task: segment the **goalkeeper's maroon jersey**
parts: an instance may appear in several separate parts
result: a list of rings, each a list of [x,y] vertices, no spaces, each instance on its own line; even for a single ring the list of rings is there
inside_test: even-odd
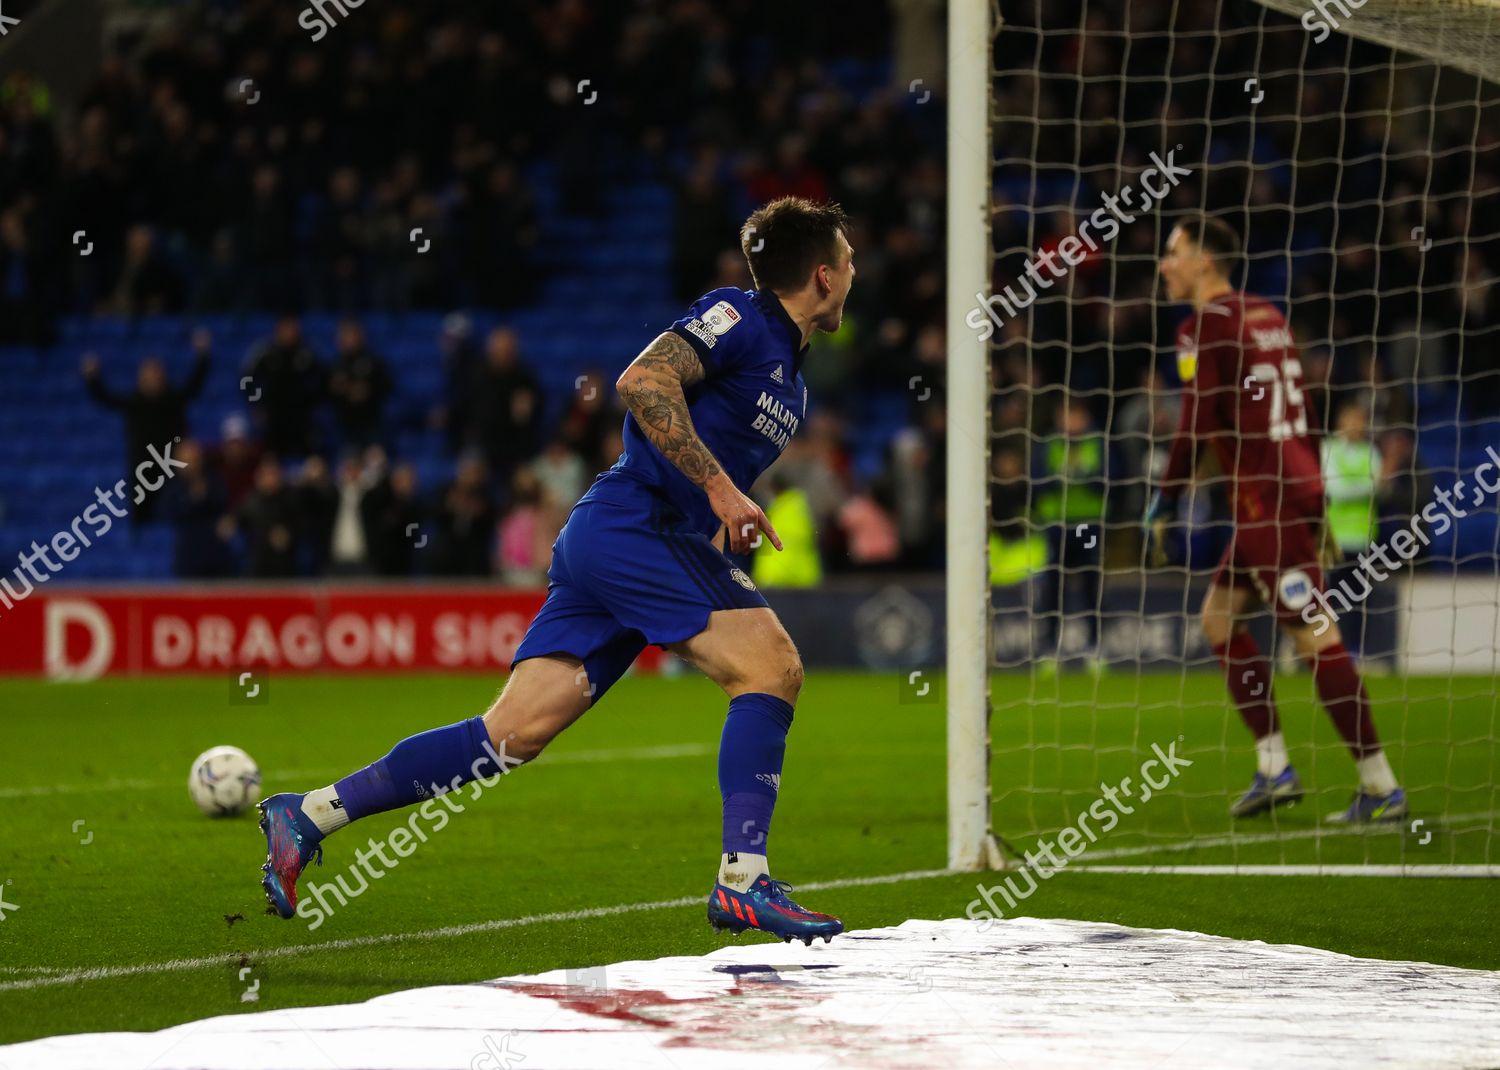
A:
[[[1178,368],[1184,384],[1180,426],[1170,453],[1164,484],[1179,487],[1192,478],[1200,445],[1209,444],[1215,452],[1223,475],[1230,480],[1236,520],[1254,521],[1287,516],[1322,516],[1325,496],[1317,454],[1308,437],[1308,421],[1301,388],[1302,369],[1291,334],[1279,309],[1260,297],[1230,292],[1207,304],[1183,324],[1177,335]]]

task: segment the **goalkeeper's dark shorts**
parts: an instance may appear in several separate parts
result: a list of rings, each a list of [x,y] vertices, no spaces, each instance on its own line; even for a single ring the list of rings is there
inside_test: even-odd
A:
[[[1320,511],[1312,513],[1285,506],[1278,516],[1261,520],[1240,517],[1232,539],[1221,560],[1213,582],[1217,586],[1253,590],[1266,607],[1274,611],[1279,621],[1288,625],[1304,625],[1303,611],[1313,600],[1316,592],[1323,590],[1326,516]]]
[[[532,657],[561,653],[579,658],[586,668],[590,697],[595,701],[617,681],[648,643],[663,646],[693,637],[705,629],[714,611],[767,607],[767,602],[748,575],[700,532],[694,530],[676,506],[644,488],[596,485],[573,510],[553,547],[546,601],[517,649],[512,665]]]

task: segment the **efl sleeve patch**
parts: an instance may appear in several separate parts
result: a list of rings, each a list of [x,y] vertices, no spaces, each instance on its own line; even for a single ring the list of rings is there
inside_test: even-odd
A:
[[[719,301],[701,316],[702,321],[715,336],[722,336],[737,325],[742,318],[739,312],[727,301]]]
[[[706,295],[695,303],[685,316],[672,324],[671,329],[689,343],[700,358],[709,376],[715,376],[743,363],[749,351],[756,346],[757,334],[754,324],[736,333],[730,333],[745,319],[746,313],[736,307],[734,294],[719,299],[721,291]]]

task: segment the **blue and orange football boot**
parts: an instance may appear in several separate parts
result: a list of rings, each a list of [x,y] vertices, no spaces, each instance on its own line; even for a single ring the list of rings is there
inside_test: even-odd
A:
[[[716,932],[727,928],[734,936],[746,930],[762,931],[788,942],[797,937],[810,946],[814,938],[821,936],[827,943],[844,929],[842,921],[834,916],[806,910],[790,899],[791,885],[762,874],[752,884],[748,891],[741,892],[717,882],[708,900],[707,917]]]
[[[304,796],[293,793],[281,793],[259,802],[260,827],[267,837],[268,857],[262,868],[265,875],[261,882],[268,901],[280,917],[288,920],[295,915],[297,903],[297,879],[315,855],[318,865],[322,864],[321,832],[302,814],[300,804]]]

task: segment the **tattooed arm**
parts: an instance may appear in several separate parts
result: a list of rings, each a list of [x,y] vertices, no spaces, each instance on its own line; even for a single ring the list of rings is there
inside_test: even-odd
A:
[[[675,332],[667,331],[654,340],[625,371],[617,382],[617,389],[643,432],[668,460],[705,491],[712,480],[723,473],[721,467],[698,435],[690,418],[684,392],[686,387],[705,379],[705,369],[691,346]]]
[[[684,392],[686,387],[703,380],[707,374],[695,351],[680,335],[668,330],[657,337],[621,375],[615,386],[645,436],[676,467],[706,494],[714,511],[727,530],[732,551],[745,554],[758,538],[756,530],[764,530],[779,551],[781,542],[758,506],[735,486],[694,429]]]

